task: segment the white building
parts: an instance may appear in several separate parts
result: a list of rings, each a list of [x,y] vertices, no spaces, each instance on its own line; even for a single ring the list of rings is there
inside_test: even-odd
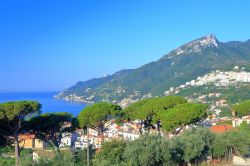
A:
[[[119,132],[119,136],[120,134],[124,139],[129,141],[133,141],[139,138],[140,136],[140,134],[139,133],[125,132]]]
[[[239,127],[242,123],[246,122],[244,123],[250,124],[250,116],[243,116],[245,117],[234,119],[232,121],[232,125],[235,127]]]
[[[63,133],[62,136],[61,142],[59,146],[59,147],[63,147],[67,146],[68,147],[72,147],[75,143],[77,137],[76,133]]]

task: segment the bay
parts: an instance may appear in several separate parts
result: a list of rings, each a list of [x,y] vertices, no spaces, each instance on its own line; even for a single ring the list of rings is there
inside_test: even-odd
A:
[[[1,92],[0,95],[0,103],[13,101],[26,100],[33,100],[38,101],[41,105],[42,103],[42,113],[59,112],[68,112],[76,116],[86,107],[86,104],[82,103],[71,102],[62,100],[59,100],[52,97],[58,93],[59,92],[7,92]]]

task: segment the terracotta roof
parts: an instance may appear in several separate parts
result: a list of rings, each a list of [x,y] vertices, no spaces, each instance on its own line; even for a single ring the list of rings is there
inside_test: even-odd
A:
[[[117,126],[114,128],[119,129],[121,128],[121,126]]]
[[[234,130],[235,128],[231,125],[225,124],[227,125],[216,125],[211,127],[210,130],[215,133],[222,133]]]
[[[33,134],[20,134],[18,135],[19,139],[25,140],[26,139],[34,139],[35,137],[35,135]]]

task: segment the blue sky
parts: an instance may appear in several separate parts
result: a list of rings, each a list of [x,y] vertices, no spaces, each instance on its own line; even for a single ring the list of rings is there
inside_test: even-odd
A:
[[[243,41],[250,38],[250,1],[228,0],[174,0],[170,1],[152,0],[70,0],[21,0],[8,0],[0,2],[0,91],[48,91],[61,90],[70,86],[79,80],[86,80],[95,77],[99,77],[107,74],[111,74],[121,69],[136,68],[146,63],[156,60],[173,49],[184,43],[211,33],[215,34],[220,41],[239,40]]]

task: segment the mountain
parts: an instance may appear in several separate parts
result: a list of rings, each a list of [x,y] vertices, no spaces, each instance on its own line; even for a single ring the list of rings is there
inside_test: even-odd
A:
[[[227,116],[231,116],[231,105],[242,102],[250,99],[250,68],[249,64],[247,65],[238,66],[230,67],[228,71],[228,69],[218,70],[211,72],[202,76],[197,77],[197,79],[187,82],[177,87],[172,87],[168,90],[163,93],[166,95],[173,95],[185,97],[189,102],[198,102],[208,104],[210,113],[222,117]]]
[[[86,81],[82,81],[78,82],[73,86],[59,93],[56,97],[62,99],[80,101],[90,103],[92,102],[107,101],[121,104],[123,107],[139,99],[155,96],[162,96],[166,90],[167,90],[171,87],[176,87],[189,81],[213,71],[225,68],[229,66],[242,65],[250,63],[250,40],[243,42],[239,41],[221,42],[213,34],[200,38],[183,45],[165,55],[157,61],[146,64],[136,69],[124,70],[118,72],[112,75],[100,78],[96,78]]]

